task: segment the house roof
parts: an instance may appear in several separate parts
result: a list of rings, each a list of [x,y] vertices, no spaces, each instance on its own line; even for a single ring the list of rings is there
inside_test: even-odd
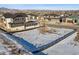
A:
[[[2,15],[6,18],[13,18],[14,15],[10,13],[6,13]]]
[[[14,17],[26,17],[28,16],[24,13],[16,13],[15,12]]]
[[[74,21],[74,19],[79,19],[79,17],[77,16],[76,16],[72,15],[74,16],[69,16],[70,19],[71,17]]]
[[[5,13],[2,15],[6,18],[10,18],[21,17],[26,17],[28,16],[24,13],[14,13],[16,14],[9,13]]]

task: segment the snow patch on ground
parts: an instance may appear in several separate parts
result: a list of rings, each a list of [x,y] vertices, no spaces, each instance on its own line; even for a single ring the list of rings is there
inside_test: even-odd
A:
[[[79,54],[79,44],[77,44],[75,47],[75,45],[77,42],[74,41],[74,39],[76,35],[76,33],[73,34],[62,41],[51,47],[43,51],[42,52],[46,54],[53,55],[75,55]]]
[[[57,31],[53,33],[48,33],[44,34],[40,33],[39,28],[37,29],[31,30],[22,32],[14,33],[14,35],[20,37],[29,42],[38,48],[39,47],[47,44],[59,38],[72,31],[74,31],[72,29],[58,28],[52,28],[53,31],[53,29]]]

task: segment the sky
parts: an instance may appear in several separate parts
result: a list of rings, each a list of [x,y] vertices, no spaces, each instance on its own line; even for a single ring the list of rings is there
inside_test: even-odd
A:
[[[40,10],[44,9],[49,10],[79,10],[79,4],[0,4],[0,7],[2,7],[14,9],[34,9],[39,10],[40,8]]]

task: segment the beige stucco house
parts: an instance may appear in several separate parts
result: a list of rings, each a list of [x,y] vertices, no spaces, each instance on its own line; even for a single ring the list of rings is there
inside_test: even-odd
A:
[[[37,24],[38,26],[38,22],[37,21],[29,20],[29,16],[28,18],[27,14],[23,13],[18,13],[12,14],[10,13],[6,13],[1,16],[0,17],[0,28],[1,28],[9,32],[19,31],[28,29],[38,27]]]

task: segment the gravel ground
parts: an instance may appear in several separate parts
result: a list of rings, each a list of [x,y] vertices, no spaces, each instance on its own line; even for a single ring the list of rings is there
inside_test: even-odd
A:
[[[19,44],[17,45],[11,41],[6,40],[2,39],[0,39],[0,55],[29,55],[29,53],[24,50],[23,49],[20,45],[19,47]],[[18,46],[18,47],[17,48],[17,46]]]

